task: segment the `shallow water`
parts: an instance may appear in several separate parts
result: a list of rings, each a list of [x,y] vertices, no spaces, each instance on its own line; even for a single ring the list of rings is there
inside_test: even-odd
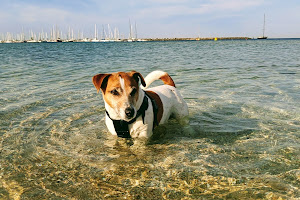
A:
[[[0,199],[281,199],[300,199],[300,40],[249,40],[242,41],[158,42],[132,43],[73,43],[41,44],[0,44]],[[121,71],[128,71],[133,69],[140,72],[145,76],[150,72],[157,69],[165,70],[171,75],[188,104],[190,113],[190,126],[180,126],[174,119],[165,125],[159,126],[150,140],[127,140],[114,137],[108,133],[103,120],[104,114],[104,106],[101,95],[97,93],[91,81],[92,76],[98,73]]]

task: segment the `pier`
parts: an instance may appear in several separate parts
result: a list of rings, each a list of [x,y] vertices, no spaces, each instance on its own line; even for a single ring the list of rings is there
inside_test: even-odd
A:
[[[247,40],[252,38],[246,37],[208,37],[202,38],[198,37],[196,38],[158,38],[152,39],[154,38],[143,39],[146,41],[202,41],[213,40],[211,41],[216,40]]]

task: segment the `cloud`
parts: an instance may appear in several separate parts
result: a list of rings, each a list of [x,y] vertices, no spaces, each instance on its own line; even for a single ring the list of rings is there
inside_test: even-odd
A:
[[[24,30],[42,31],[41,29],[47,30],[56,25],[65,32],[70,26],[75,30],[82,30],[86,33],[93,34],[95,23],[101,32],[102,25],[110,24],[110,26],[119,28],[121,34],[128,35],[129,28],[128,24],[130,19],[133,25],[136,21],[140,36],[146,35],[151,36],[186,35],[198,34],[198,33],[210,35],[219,33],[257,35],[261,28],[260,20],[265,12],[268,17],[267,20],[268,33],[278,34],[282,32],[299,34],[299,29],[296,25],[299,21],[299,7],[298,2],[294,0],[288,4],[278,0],[205,0],[146,0],[142,1],[138,0],[112,0],[108,1],[90,0],[50,0],[46,1],[32,0],[1,0],[0,15],[0,33],[13,32],[20,32],[24,26]]]
[[[262,0],[243,1],[237,0],[219,0],[201,1],[197,1],[199,2],[193,1],[189,1],[187,0],[183,2],[179,1],[164,0],[162,4],[158,4],[154,6],[148,8],[144,8],[138,11],[138,15],[143,18],[147,17],[152,16],[156,18],[165,18],[167,17],[178,16],[197,15],[210,14],[222,12],[236,12],[252,7],[259,6],[265,2]],[[156,0],[147,0],[153,2],[159,2]]]
[[[75,20],[82,23],[83,19],[89,21],[102,18],[111,21],[124,20],[122,19],[132,17],[138,19],[145,19],[152,20],[153,18],[158,19],[162,19],[179,16],[185,16],[209,14],[224,12],[233,12],[242,10],[251,7],[257,6],[263,3],[263,0],[253,0],[249,1],[233,0],[202,0],[198,1],[194,0],[147,0],[143,1],[133,0],[123,1],[113,0],[105,2],[100,2],[96,0],[88,0],[88,2],[78,0],[74,0],[74,2],[60,3],[55,2],[58,0],[50,0],[50,3],[43,3],[31,2],[31,4],[27,1],[27,3],[21,2],[12,4],[5,10],[1,11],[1,15],[6,18],[10,15],[9,19],[11,20],[20,21],[20,23],[36,23],[41,22],[52,23],[76,21]],[[8,14],[2,14],[3,12]]]
[[[59,9],[53,8],[41,8],[43,7],[29,5],[29,6],[26,7],[21,9],[19,8],[15,8],[19,11],[18,14],[17,14],[21,22],[26,23],[46,22],[45,21],[52,23],[59,21],[65,21],[67,17],[71,16],[72,14],[67,11]]]
[[[210,9],[211,10],[217,10],[215,11],[221,10],[234,11],[238,11],[251,7],[262,5],[265,2],[262,0],[253,0],[249,1],[231,0],[212,0],[210,4],[208,4],[208,6]]]
[[[71,13],[65,10],[59,9],[57,8],[45,7],[37,5],[11,4],[0,10],[1,16],[1,26],[10,24],[19,25],[33,25],[37,23],[41,24],[46,23],[53,23],[61,21],[65,21],[68,17],[72,15]]]

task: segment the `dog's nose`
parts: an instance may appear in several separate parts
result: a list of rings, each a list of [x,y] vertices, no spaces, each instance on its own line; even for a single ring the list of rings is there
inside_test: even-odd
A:
[[[128,118],[132,118],[134,114],[134,109],[132,107],[128,107],[125,109],[125,113]]]

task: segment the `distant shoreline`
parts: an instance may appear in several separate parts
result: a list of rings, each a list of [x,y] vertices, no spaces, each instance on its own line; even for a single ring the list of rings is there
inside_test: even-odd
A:
[[[147,41],[193,41],[210,40],[246,40],[251,39],[253,38],[245,37],[211,37],[201,38],[197,37],[199,38],[153,38],[155,39],[151,38],[145,39]]]
[[[99,43],[126,42],[130,42],[128,43],[135,42],[145,42],[166,41],[208,41],[229,40],[257,40],[256,38],[244,37],[208,37],[202,38],[199,37],[195,38],[154,38],[136,39],[132,39],[104,40],[100,40],[94,41],[93,39],[75,40],[61,40],[53,41],[51,40],[47,41],[43,40],[37,41],[26,40],[22,41],[18,40],[14,40],[0,41],[0,43],[68,43],[72,42],[79,43]],[[300,40],[300,38],[269,38],[266,40]]]

